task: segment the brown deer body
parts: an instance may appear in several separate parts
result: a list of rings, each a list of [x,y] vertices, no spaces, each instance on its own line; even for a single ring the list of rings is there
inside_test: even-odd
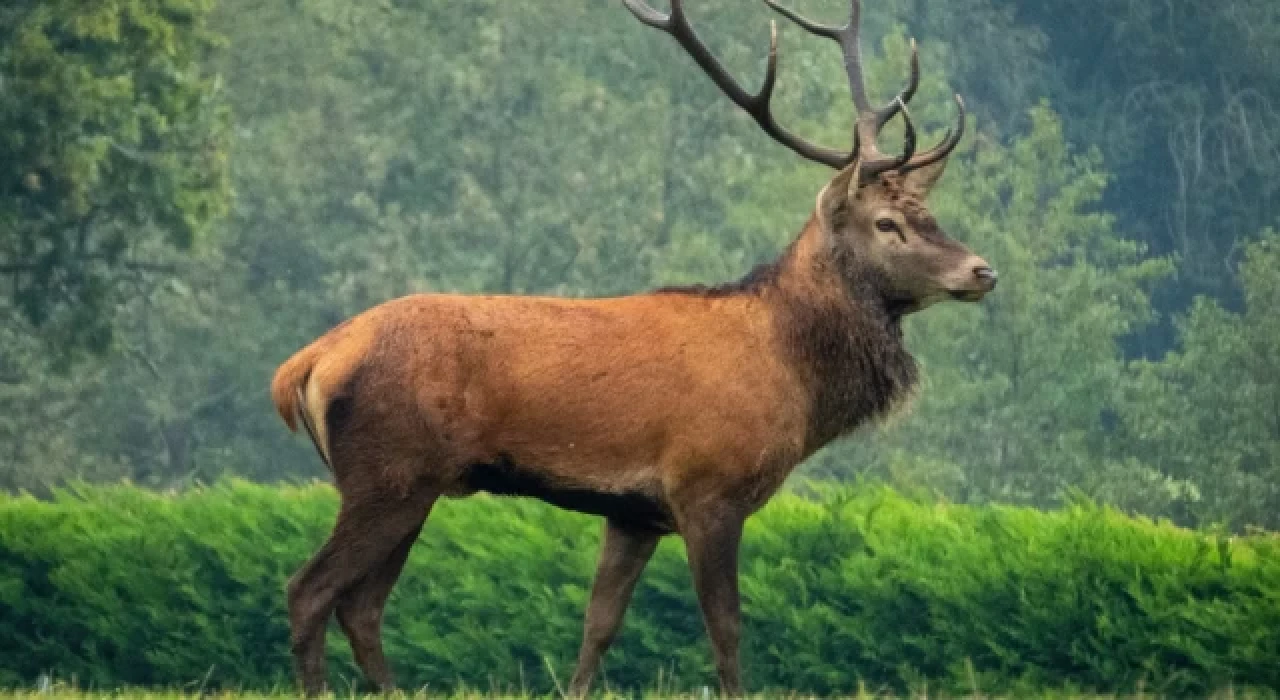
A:
[[[289,583],[289,607],[296,672],[306,693],[324,689],[323,631],[335,611],[365,674],[380,688],[392,685],[379,637],[385,601],[435,500],[479,491],[528,496],[607,519],[605,539],[571,691],[583,693],[619,625],[634,585],[661,536],[677,532],[684,540],[724,692],[739,694],[737,553],[743,522],[775,493],[792,469],[815,450],[908,399],[916,381],[916,368],[902,341],[901,317],[944,299],[978,300],[995,286],[995,275],[985,262],[942,233],[924,206],[924,196],[937,179],[961,131],[928,153],[914,154],[914,131],[905,110],[918,74],[896,102],[877,112],[867,106],[857,59],[857,2],[848,28],[823,28],[775,7],[813,33],[842,41],[859,116],[854,153],[838,155],[802,142],[773,125],[767,106],[776,52],[761,97],[748,96],[721,70],[689,28],[677,1],[669,19],[632,0],[623,0],[641,20],[672,33],[724,89],[774,136],[803,155],[842,169],[819,195],[815,214],[781,258],[738,283],[715,288],[676,289],[612,299],[438,295],[409,296],[369,309],[326,334],[280,366],[272,385],[273,401],[291,429],[301,420],[333,474],[343,502],[331,539]],[[885,158],[873,145],[879,126],[900,113],[908,123],[905,155]]]

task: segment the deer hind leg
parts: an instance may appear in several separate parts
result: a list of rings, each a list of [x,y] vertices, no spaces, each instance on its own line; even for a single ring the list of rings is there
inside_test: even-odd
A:
[[[378,692],[390,692],[394,687],[394,678],[385,659],[381,637],[381,628],[386,602],[420,533],[422,522],[401,540],[384,561],[339,598],[336,609],[337,618],[351,645],[355,659],[369,681]],[[428,513],[432,504],[426,506]]]
[[[584,635],[577,665],[569,687],[569,695],[576,697],[586,694],[601,658],[619,629],[635,585],[656,547],[659,537],[658,533],[624,529],[612,521],[607,521],[603,546],[584,625]]]
[[[399,557],[394,568],[397,575],[407,553],[437,495],[433,489],[419,488],[406,494],[390,493],[372,489],[346,493],[332,535],[317,553],[289,582],[288,601],[291,630],[291,644],[296,674],[303,691],[308,695],[316,695],[325,691],[324,631],[328,620],[343,596],[370,601],[357,606],[364,611],[375,598],[380,600],[379,609],[394,582],[390,565],[393,557]],[[367,640],[368,626],[362,619],[353,648]],[[356,653],[364,653],[367,661],[373,660],[367,644]],[[363,582],[369,589],[362,595],[356,595],[355,591]],[[380,647],[375,659],[381,661]]]

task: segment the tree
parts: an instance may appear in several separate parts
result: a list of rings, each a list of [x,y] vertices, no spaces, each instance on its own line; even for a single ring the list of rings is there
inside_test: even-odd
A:
[[[130,0],[89,4],[75,0],[21,0],[0,8],[0,277],[0,315],[49,333],[55,348],[65,354],[78,349],[103,350],[109,341],[111,319],[122,279],[170,270],[165,262],[136,255],[141,244],[157,238],[180,250],[190,247],[226,209],[229,196],[225,136],[227,121],[215,79],[204,73],[201,62],[217,41],[206,25],[212,0]]]
[[[1237,313],[1226,309],[1216,300],[1201,296],[1178,322],[1179,348],[1158,361],[1136,361],[1134,379],[1122,411],[1121,447],[1173,479],[1189,481],[1197,485],[1176,503],[1184,520],[1201,523],[1216,522],[1238,528],[1245,525],[1280,527],[1280,392],[1280,318],[1274,311],[1280,304],[1280,235],[1270,230],[1247,248],[1237,276],[1245,307]]]
[[[1231,304],[1240,302],[1223,261],[1265,227],[1274,225],[1280,212],[1274,202],[1280,201],[1280,84],[1274,67],[1280,57],[1280,22],[1272,0],[1227,0],[1208,4],[1191,0],[1088,0],[1067,3],[1002,0],[996,3],[1015,10],[1019,21],[1039,27],[1046,37],[1044,60],[1049,63],[1041,88],[1064,114],[1070,139],[1102,148],[1116,177],[1103,203],[1119,217],[1124,228],[1158,254],[1177,254],[1180,266],[1180,284],[1165,286],[1156,297],[1158,309],[1183,312],[1197,294],[1210,294]],[[1173,345],[1175,329],[1165,323],[1131,342],[1134,349],[1157,357]]]

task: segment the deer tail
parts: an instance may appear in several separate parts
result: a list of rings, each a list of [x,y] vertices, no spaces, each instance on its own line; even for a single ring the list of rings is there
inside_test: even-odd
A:
[[[296,431],[300,421],[324,462],[332,469],[324,426],[324,399],[312,385],[312,372],[321,355],[320,343],[314,343],[291,356],[277,370],[271,384],[271,396],[276,409],[290,431]]]

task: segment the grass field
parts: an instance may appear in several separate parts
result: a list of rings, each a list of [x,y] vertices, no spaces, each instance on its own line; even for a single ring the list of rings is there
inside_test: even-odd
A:
[[[79,690],[57,684],[43,689],[0,691],[0,700],[64,699],[69,700],[224,700],[275,700],[297,696],[286,689],[273,693],[201,692],[199,688],[166,690],[128,689],[100,692]],[[996,700],[1000,698],[1023,700],[1160,700],[1173,697],[1152,693],[1121,695],[1082,694],[1069,691],[1039,693],[1032,695],[995,695],[975,694],[963,696],[935,695],[923,692],[906,696],[888,696],[865,691],[846,696],[852,700],[930,700],[948,698],[956,700]],[[391,695],[365,695],[353,692],[336,691],[331,697],[340,700],[344,698],[402,698],[406,700],[447,697],[451,700],[495,700],[502,698],[532,699],[537,698],[563,698],[560,694],[545,696],[520,693],[500,694],[480,692],[455,694],[444,696],[423,691],[413,692],[398,692]],[[1264,700],[1278,697],[1275,692],[1224,690],[1209,696],[1208,700]],[[707,688],[698,693],[678,694],[656,691],[641,695],[642,700],[710,700],[717,696]],[[751,698],[782,698],[794,700],[810,697],[796,694],[756,694]],[[592,696],[606,700],[619,700],[636,696],[604,693]]]

